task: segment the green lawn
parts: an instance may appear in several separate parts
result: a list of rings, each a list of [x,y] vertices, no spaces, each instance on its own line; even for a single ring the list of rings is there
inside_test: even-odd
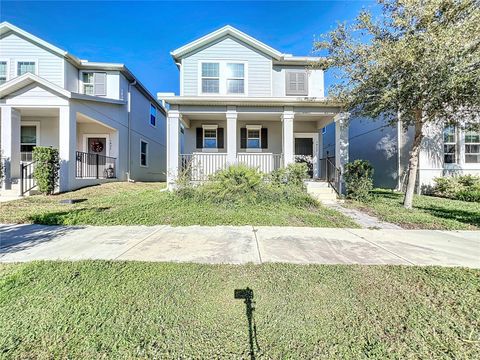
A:
[[[244,302],[233,298],[234,289],[249,287],[254,291],[256,334],[253,347],[258,359],[291,359],[425,358],[480,358],[480,270],[450,268],[381,266],[314,266],[275,264],[237,266],[231,265],[202,265],[188,264],[90,261],[86,262],[42,262],[0,265],[0,358],[204,358],[248,358],[249,349],[247,317]]]
[[[413,203],[414,207],[411,211],[403,208],[403,193],[386,190],[378,189],[373,192],[374,196],[372,200],[366,203],[354,202],[348,202],[346,206],[351,206],[376,216],[385,221],[397,224],[405,228],[413,229],[477,230],[480,229],[480,203],[468,202],[428,196],[416,195]]]
[[[157,224],[184,225],[261,225],[335,227],[358,227],[358,225],[344,215],[321,206],[298,207],[284,203],[248,205],[220,205],[207,202],[197,202],[179,197],[169,192],[159,192],[165,185],[161,183],[133,183],[119,182],[86,188],[76,191],[54,196],[33,196],[23,199],[2,204],[0,208],[0,223],[30,223],[70,225],[84,224],[99,225],[153,225]],[[86,201],[72,205],[60,204],[60,199],[86,199]]]

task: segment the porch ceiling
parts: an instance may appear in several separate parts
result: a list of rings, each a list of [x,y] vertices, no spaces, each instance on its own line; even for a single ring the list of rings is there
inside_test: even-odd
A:
[[[58,107],[54,108],[39,108],[31,107],[19,108],[15,107],[16,111],[17,109],[23,117],[58,117],[59,115],[59,109]]]

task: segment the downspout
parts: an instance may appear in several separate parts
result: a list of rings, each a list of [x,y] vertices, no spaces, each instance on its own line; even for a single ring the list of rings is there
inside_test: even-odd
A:
[[[131,86],[134,86],[138,83],[135,79],[131,84],[129,81],[128,88],[128,126],[127,124],[128,131],[128,141],[127,143],[128,153],[127,162],[128,160],[127,167],[127,181],[130,182],[134,182],[134,181],[131,177]]]

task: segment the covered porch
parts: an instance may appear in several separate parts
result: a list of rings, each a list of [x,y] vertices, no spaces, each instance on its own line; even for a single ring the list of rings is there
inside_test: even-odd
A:
[[[317,180],[322,179],[334,182],[341,193],[341,173],[343,166],[348,160],[348,114],[342,112],[341,107],[318,101],[307,104],[303,101],[298,104],[272,104],[265,100],[259,103],[257,98],[253,104],[245,99],[236,104],[200,104],[184,103],[186,99],[178,98],[168,99],[171,105],[168,117],[168,152],[167,159],[169,188],[173,188],[179,173],[183,172],[192,181],[205,181],[210,175],[233,164],[244,164],[266,173],[295,162],[304,162],[308,165],[311,178]],[[335,121],[337,144],[334,154],[323,154],[322,137],[322,128]]]
[[[104,179],[112,179],[116,177],[118,147],[118,136],[117,131],[77,110],[72,105],[60,106],[10,106],[2,105],[1,112],[1,146],[4,175],[2,186],[2,193],[12,195],[25,195],[35,190],[36,182],[33,175],[36,164],[32,155],[33,149],[37,146],[53,147],[59,149],[60,163],[60,178],[58,190],[62,192],[89,185],[93,182]]]

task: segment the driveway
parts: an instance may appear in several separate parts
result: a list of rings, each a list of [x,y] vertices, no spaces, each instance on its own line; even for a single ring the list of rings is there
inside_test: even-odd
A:
[[[460,266],[480,268],[480,232],[468,231],[444,231],[383,229],[379,230],[361,229],[282,227],[222,226],[211,227],[201,226],[180,227],[161,226],[84,226],[0,225],[0,262],[17,262],[37,260],[79,260],[90,259],[222,263],[240,264],[249,263],[279,262],[307,264],[386,264]]]

